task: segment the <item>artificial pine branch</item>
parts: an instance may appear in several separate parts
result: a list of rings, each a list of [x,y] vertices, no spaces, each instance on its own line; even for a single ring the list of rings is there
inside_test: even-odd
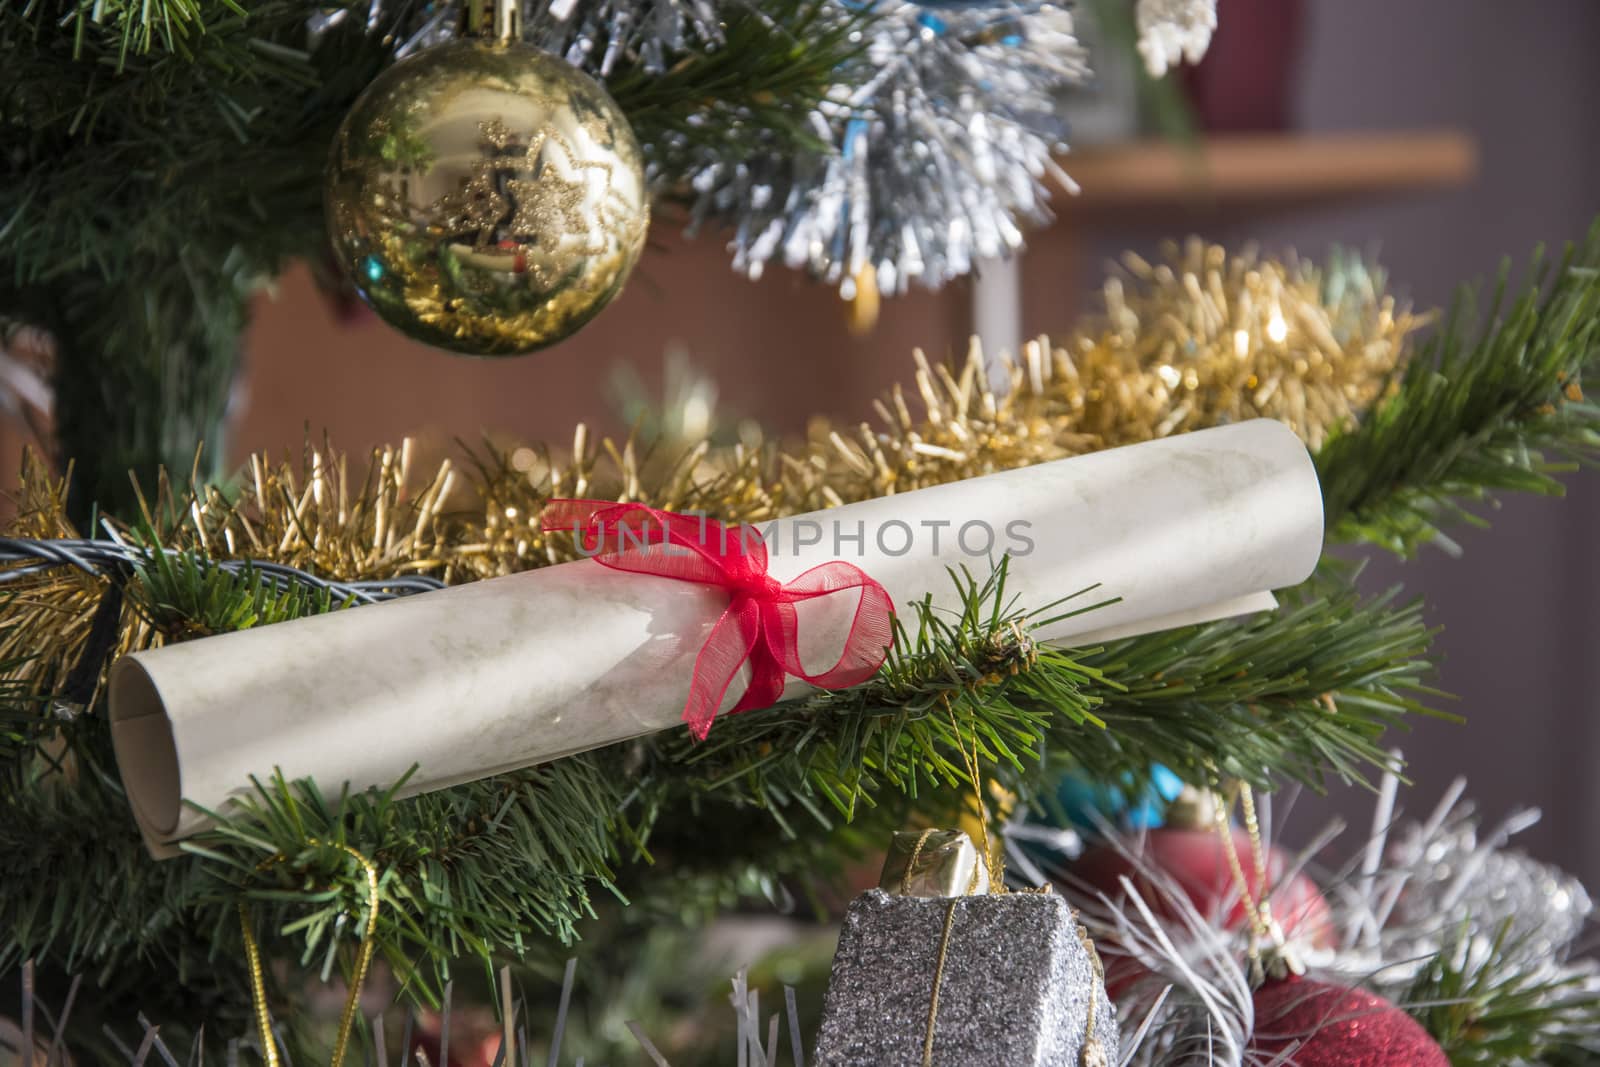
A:
[[[1408,1011],[1439,1042],[1454,1067],[1495,1067],[1511,1063],[1558,1065],[1592,1064],[1600,1060],[1600,987],[1591,966],[1548,958],[1545,947],[1513,936],[1509,918],[1490,937],[1473,939],[1464,928],[1419,974],[1402,1000]]]
[[[212,896],[222,887],[211,870],[197,863],[153,863],[128,823],[125,798],[109,765],[109,747],[86,735],[94,726],[89,722],[83,731],[64,731],[52,759],[31,765],[31,777],[0,798],[0,854],[5,855],[5,890],[0,899],[0,974],[10,973],[29,957],[40,960],[51,973],[84,973],[107,1002],[136,1003],[156,1017],[242,1019],[246,993],[243,971],[215,964],[228,942],[216,942],[215,922],[195,922],[193,902]]]
[[[966,608],[958,626],[919,607],[917,634],[876,680],[851,691],[817,693],[776,708],[728,718],[699,746],[671,732],[653,740],[657,756],[696,773],[705,785],[755,806],[780,809],[814,793],[847,819],[878,793],[898,791],[916,799],[922,786],[953,788],[968,780],[959,751],[977,744],[983,763],[1021,789],[1046,777],[1039,760],[1091,768],[1097,777],[1143,772],[1161,762],[1189,780],[1204,781],[1218,774],[1266,785],[1285,776],[1319,788],[1331,777],[1364,783],[1366,772],[1389,764],[1379,736],[1414,714],[1437,714],[1426,707],[1430,629],[1422,622],[1420,604],[1397,605],[1397,592],[1364,601],[1352,589],[1324,582],[1321,589],[1288,594],[1280,612],[1221,621],[1124,640],[1078,653],[1034,644],[1024,614],[996,610],[1004,601],[1003,570],[984,584],[965,579]]]
[[[148,554],[148,563],[138,569],[137,581],[129,583],[135,610],[142,614],[149,625],[170,640],[185,640],[246,629],[350,606],[351,600],[335,601],[329,589],[297,584],[282,586],[249,567],[239,572],[201,564],[193,555]]]
[[[1379,737],[1416,714],[1441,715],[1423,700],[1443,695],[1428,686],[1432,630],[1423,623],[1420,602],[1399,603],[1399,589],[1365,600],[1350,585],[1324,577],[1280,595],[1280,610],[1127,639],[1083,658],[1118,687],[1101,694],[1104,731],[1072,731],[1056,741],[1079,765],[1108,780],[1121,773],[1142,774],[1153,762],[1167,765],[1185,780],[1240,779],[1266,788],[1286,777],[1319,789],[1331,778],[1367,784],[1366,772],[1390,765]]]
[[[762,151],[784,152],[786,147],[817,146],[810,118],[837,78],[839,67],[865,47],[865,27],[875,15],[868,5],[839,18],[832,0],[779,0],[763,4],[759,9],[735,6],[724,28],[725,44],[713,51],[688,54],[660,75],[627,65],[606,81],[609,90],[632,124],[660,189],[669,197],[682,186],[684,177],[708,158],[734,162]]]
[[[695,744],[677,730],[651,738],[655,758],[673,776],[694,787],[740,797],[758,808],[779,809],[792,803],[814,809],[820,803],[848,821],[878,793],[892,789],[915,799],[924,788],[954,787],[966,779],[961,752],[978,743],[983,760],[1020,766],[1036,749],[1052,717],[1099,727],[1091,710],[1099,699],[1086,691],[1096,676],[1063,653],[1044,657],[1028,632],[1029,614],[1009,600],[1005,587],[1006,561],[982,582],[966,572],[951,573],[963,601],[962,611],[946,618],[925,601],[912,605],[913,629],[897,619],[897,639],[880,674],[864,686],[842,691],[821,691],[767,710],[724,718],[704,743]],[[1021,707],[1004,698],[1007,683],[1026,674],[1051,697],[1051,706]]]
[[[1335,435],[1316,455],[1331,539],[1372,543],[1406,556],[1428,541],[1454,548],[1442,527],[1452,522],[1485,525],[1471,507],[1507,490],[1560,496],[1564,488],[1557,475],[1600,458],[1600,407],[1586,397],[1600,389],[1600,224],[1598,220],[1582,243],[1569,248],[1554,267],[1536,252],[1524,283],[1512,294],[1504,267],[1483,314],[1478,293],[1464,288],[1439,329],[1409,362],[1394,392],[1349,431]]]
[[[435,996],[454,959],[488,957],[526,947],[528,936],[570,944],[578,922],[592,914],[589,890],[610,885],[614,827],[624,783],[592,756],[579,755],[538,768],[507,774],[407,800],[395,799],[402,782],[384,791],[327,798],[306,781],[291,785],[279,777],[258,786],[217,829],[184,846],[228,886],[212,900],[192,902],[207,912],[246,899],[261,918],[262,928],[297,946],[302,966],[319,964],[349,938],[346,917],[361,911],[365,895],[363,875],[340,846],[347,845],[379,865],[383,903],[375,934],[380,951],[423,1000]]]
[[[54,340],[56,430],[62,454],[75,459],[74,513],[82,520],[96,501],[119,511],[131,504],[126,473],[189,469],[198,445],[204,445],[205,478],[219,479],[224,451],[220,429],[251,294],[293,254],[318,255],[321,245],[321,171],[332,132],[347,103],[380,66],[381,47],[355,33],[333,33],[315,57],[303,48],[307,9],[285,2],[255,4],[247,17],[223,2],[169,3],[114,6],[95,23],[92,5],[43,2],[0,9],[0,118],[13,148],[0,163],[0,316],[44,327]],[[172,31],[146,35],[139,24]]]
[[[691,744],[677,730],[408,800],[375,791],[330,802],[312,786],[269,782],[210,833],[186,845],[191,860],[158,865],[143,858],[118,796],[98,774],[88,785],[98,850],[158,877],[142,885],[162,898],[130,903],[123,915],[168,914],[167,932],[205,931],[182,940],[226,956],[234,901],[241,895],[260,908],[269,948],[318,966],[345,943],[362,895],[361,874],[336,845],[347,844],[376,861],[384,874],[378,948],[426,996],[454,958],[516,952],[570,938],[590,908],[589,891],[609,887],[617,860],[636,861],[691,831],[699,844],[678,869],[699,878],[702,889],[731,885],[765,862],[796,870],[838,852],[837,822],[883,831],[917,811],[954,813],[971,793],[962,751],[977,751],[982,773],[1028,794],[1066,760],[1112,774],[1159,759],[1197,777],[1216,772],[1264,780],[1275,770],[1320,782],[1325,767],[1350,776],[1383,757],[1373,738],[1385,726],[1416,710],[1428,634],[1412,608],[1395,610],[1386,598],[1364,604],[1348,590],[1304,598],[1282,613],[1123,641],[1083,655],[1037,645],[1028,634],[1031,617],[1006,595],[1004,566],[983,581],[958,573],[964,608],[950,617],[922,605],[884,672],[869,685],[722,719],[704,745]],[[55,889],[41,880],[32,891],[8,892],[0,960],[19,960],[90,930],[101,945],[135,950],[135,930],[47,907]],[[84,837],[57,818],[45,839],[28,829],[3,842],[34,871]],[[650,870],[629,884],[635,906],[676,909],[672,879]],[[56,808],[58,797],[38,788],[26,793],[28,810]],[[76,965],[101,962],[76,939],[69,957]]]

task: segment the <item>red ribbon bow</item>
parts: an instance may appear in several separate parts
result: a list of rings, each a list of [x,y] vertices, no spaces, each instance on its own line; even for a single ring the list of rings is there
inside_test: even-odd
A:
[[[893,603],[884,587],[855,565],[838,560],[815,566],[784,585],[769,575],[766,544],[753,526],[728,527],[708,518],[665,511],[638,504],[575,499],[550,499],[541,517],[544,531],[573,530],[581,549],[609,568],[726,588],[730,601],[698,654],[682,718],[697,741],[704,739],[741,664],[750,663],[751,675],[747,689],[730,713],[772,706],[781,696],[787,673],[821,688],[844,688],[868,680],[883,663],[892,640]],[[799,659],[797,603],[858,589],[860,598],[838,662],[823,672],[808,675]]]

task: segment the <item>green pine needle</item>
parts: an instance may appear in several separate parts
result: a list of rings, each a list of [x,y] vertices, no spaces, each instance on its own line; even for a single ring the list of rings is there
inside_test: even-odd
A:
[[[129,587],[130,601],[152,626],[170,639],[183,640],[242,630],[348,607],[353,601],[334,603],[330,591],[292,583],[279,588],[276,583],[249,567],[236,572],[203,564],[197,557],[156,551],[149,553]]]
[[[1280,610],[1117,642],[1085,659],[1123,689],[1103,695],[1104,732],[1075,731],[1059,740],[1078,764],[1107,779],[1124,772],[1140,774],[1152,763],[1163,763],[1187,781],[1204,781],[1219,775],[1270,787],[1274,777],[1289,777],[1318,789],[1330,778],[1367,784],[1367,772],[1389,765],[1381,739],[1386,730],[1417,714],[1440,715],[1422,702],[1441,695],[1425,683],[1432,669],[1427,655],[1434,632],[1423,623],[1420,603],[1398,604],[1399,590],[1364,601],[1352,588],[1323,578],[1281,596]]]

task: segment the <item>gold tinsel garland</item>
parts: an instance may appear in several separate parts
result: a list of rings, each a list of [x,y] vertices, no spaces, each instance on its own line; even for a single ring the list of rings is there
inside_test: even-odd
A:
[[[216,559],[266,559],[346,582],[425,572],[453,584],[561,562],[571,550],[540,532],[539,511],[552,495],[635,500],[670,510],[702,510],[726,521],[755,522],[1250,418],[1280,418],[1316,450],[1329,432],[1353,421],[1389,389],[1409,336],[1422,322],[1383,291],[1383,279],[1354,258],[1323,272],[1304,262],[1279,262],[1191,241],[1153,265],[1131,255],[1105,286],[1104,308],[1057,348],[1042,340],[1026,344],[1018,361],[1004,361],[994,382],[975,340],[964,361],[951,368],[914,353],[916,409],[900,386],[875,403],[878,421],[847,428],[816,421],[801,446],[787,450],[753,435],[732,447],[714,448],[707,442],[594,442],[581,424],[564,455],[541,446],[492,449],[470,460],[466,476],[452,460],[418,472],[411,442],[373,450],[363,468],[332,447],[306,448],[299,462],[252,456],[231,496],[219,487],[178,488],[163,477],[135,519],[158,543]],[[12,675],[53,692],[77,659],[104,582],[63,567],[13,585],[0,618],[0,661],[13,662]],[[63,482],[32,457],[25,463],[11,537],[80,537],[66,518]],[[131,606],[124,611],[117,653],[160,643],[165,637]]]

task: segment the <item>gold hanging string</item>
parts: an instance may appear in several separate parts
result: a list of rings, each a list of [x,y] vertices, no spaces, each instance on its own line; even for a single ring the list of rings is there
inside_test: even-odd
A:
[[[984,866],[989,876],[990,892],[999,895],[1007,892],[1003,879],[1004,872],[1003,865],[995,856],[988,830],[988,814],[984,795],[979,757],[980,750],[977,732],[977,713],[975,707],[972,712],[972,745],[970,753],[962,739],[961,728],[956,717],[954,705],[947,698],[946,707],[955,736],[957,749],[960,753],[973,790],[981,841]]]
[[[239,901],[238,909],[245,950],[251,992],[252,1006],[263,1060],[267,1067],[280,1067],[280,1061],[272,1030],[271,1020],[266,997],[263,968],[258,944],[253,933],[248,909],[244,901]]]
[[[988,831],[988,816],[981,771],[981,750],[977,734],[977,716],[974,708],[972,719],[972,738],[970,750],[962,738],[961,727],[952,702],[947,697],[945,703],[960,754],[974,792],[983,856],[984,870],[989,874],[989,892],[994,895],[1006,894],[1003,862],[997,859]],[[947,903],[933,979],[923,1044],[922,1067],[932,1067],[935,1029],[939,1000],[957,908],[961,897],[951,897]],[[1105,1061],[1103,1050],[1094,1034],[1097,989],[1091,991],[1083,1062],[1091,1067],[1104,1067]],[[929,827],[919,837],[902,880],[902,895],[909,890],[910,874],[925,843],[934,830]],[[1103,983],[1103,967],[1085,928],[1078,926],[1079,934],[1091,958],[1096,973]],[[966,895],[973,895],[976,889],[978,870],[976,866]],[[1051,893],[1052,887],[1047,883],[1036,892]]]
[[[1078,917],[1075,910],[1072,915],[1080,942],[1088,957],[1096,980],[1091,983],[1084,1040],[1080,1059],[1081,1067],[1108,1067],[1108,1061],[1103,1046],[1095,1032],[1099,993],[1105,983],[1105,972],[1103,963],[1086,927],[1077,921]]]
[[[367,913],[362,928],[355,969],[350,982],[329,1067],[343,1067],[361,995],[375,950],[374,934],[380,903],[379,878],[376,865],[359,851],[346,844],[334,845],[363,867],[367,891]],[[267,1001],[259,946],[253,933],[247,906],[241,900],[239,912],[250,978],[253,1012],[262,1046],[263,1058],[268,1067],[281,1067],[272,1032],[270,1010]],[[263,870],[287,860],[280,854],[260,864],[257,870]],[[311,838],[307,843],[313,847],[326,847],[325,843]]]
[[[1252,981],[1261,972],[1260,955],[1260,945],[1262,938],[1261,917],[1234,842],[1229,819],[1232,803],[1228,801],[1214,805],[1214,822],[1231,872],[1246,909],[1248,933],[1248,957]]]
[[[1251,788],[1247,783],[1240,782],[1239,800],[1245,826],[1250,843],[1257,885],[1260,889],[1260,896],[1256,906],[1258,924],[1264,938],[1274,938],[1276,925],[1271,909],[1271,895],[1268,879],[1267,860]]]
[[[1272,913],[1267,861],[1251,786],[1241,781],[1235,785],[1250,846],[1253,866],[1260,891],[1259,899],[1252,891],[1234,842],[1229,821],[1232,805],[1232,796],[1214,807],[1215,822],[1228,864],[1246,910],[1247,917],[1249,973],[1253,985],[1259,985],[1271,968],[1276,974],[1276,967],[1297,974],[1303,971],[1302,965],[1287,948],[1283,932]],[[1261,947],[1263,943],[1273,948],[1275,967],[1270,968],[1263,962]]]
[[[994,858],[987,826],[987,813],[983,797],[978,742],[974,725],[972,748],[970,754],[961,738],[961,731],[953,704],[946,700],[946,707],[956,738],[956,743],[974,790],[982,845],[983,869],[988,873],[990,893],[1004,894],[1003,873]],[[932,1067],[938,1005],[959,898],[951,897],[947,903],[931,990],[923,1044],[922,1067]],[[903,892],[909,884],[910,872],[928,836],[933,832],[930,827],[919,837],[902,883]],[[966,895],[972,895],[977,888],[979,868],[975,865]],[[976,723],[976,711],[972,719]]]
[[[917,840],[902,876],[900,890],[901,896],[910,896],[911,882],[918,860],[927,840],[935,832],[935,828],[930,827],[923,830]]]
[[[950,897],[947,904],[930,997],[929,1009],[925,1027],[922,1061],[922,1067],[932,1067],[935,1029],[940,994],[955,917],[957,905],[962,898]]]
[[[378,874],[375,864],[349,845],[339,846],[363,867],[367,884],[367,917],[362,929],[356,964],[341,1016],[338,1034],[330,1067],[342,1067],[359,1004],[359,1000],[375,949],[374,935],[380,899]]]
[[[947,904],[930,995],[929,1009],[925,1025],[922,1063],[924,1067],[931,1067],[935,1028],[941,987],[945,970],[958,897],[951,897]],[[901,883],[901,896],[909,896],[911,879],[921,853],[927,841],[936,830],[931,827],[924,829],[919,836],[906,866]],[[972,895],[977,888],[979,867],[975,863],[972,877],[968,884],[967,895]]]

